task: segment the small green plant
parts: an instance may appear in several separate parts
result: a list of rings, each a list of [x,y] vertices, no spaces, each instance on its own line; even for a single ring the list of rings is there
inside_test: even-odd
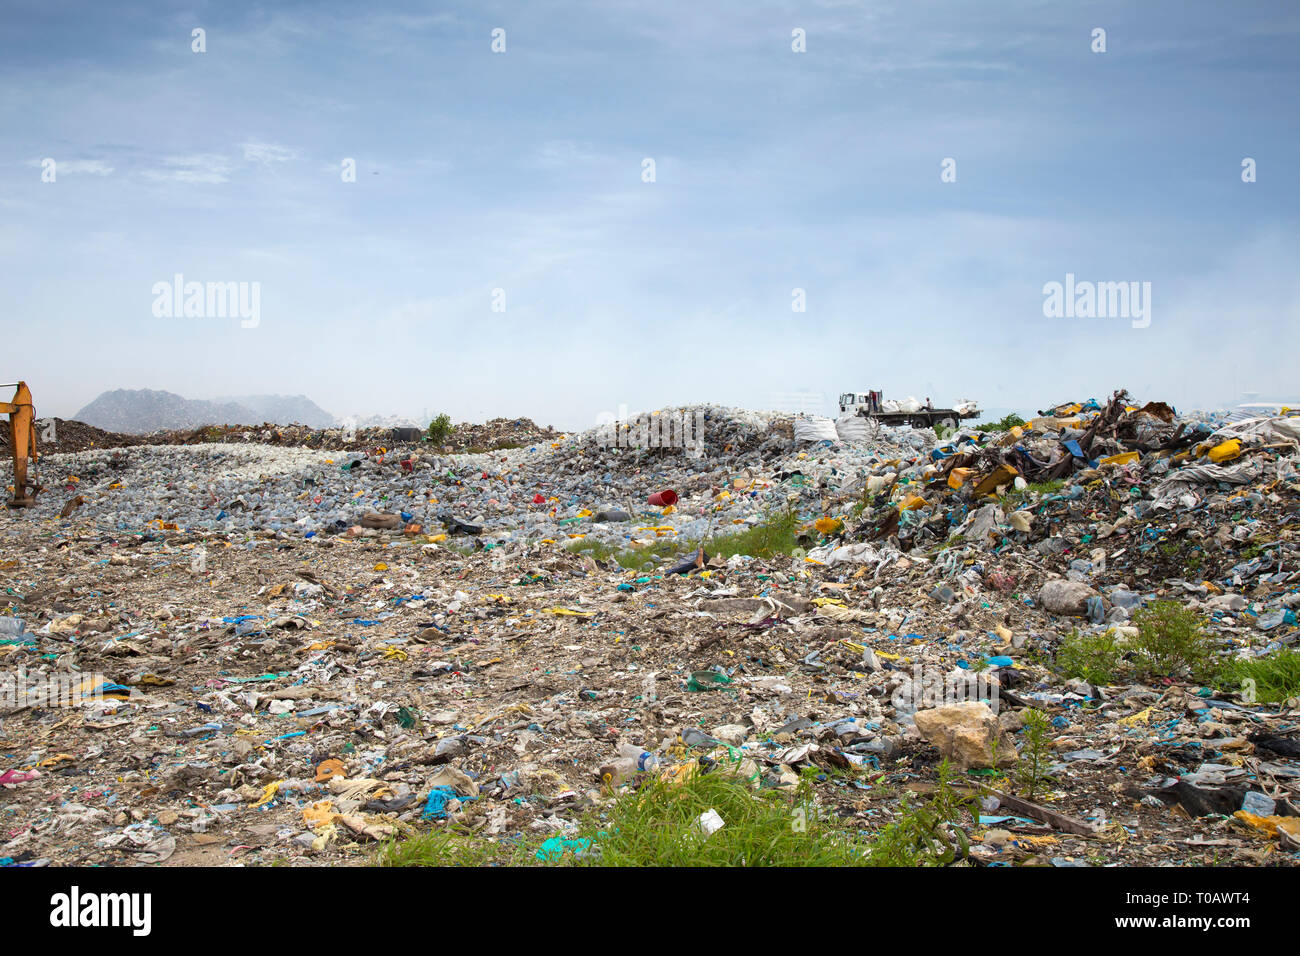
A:
[[[591,556],[596,561],[603,562],[612,559],[626,570],[643,570],[646,564],[671,559],[689,551],[695,550],[695,546],[668,538],[659,540],[643,548],[635,549],[614,546],[591,538],[584,538],[573,541],[566,545],[566,549],[576,554]]]
[[[1014,413],[1010,413],[1002,419],[996,422],[987,423],[975,426],[977,431],[984,432],[1002,432],[1009,431],[1012,427],[1022,426],[1026,424],[1024,419]]]
[[[969,841],[963,825],[969,816],[971,826],[978,822],[979,807],[975,797],[962,794],[952,785],[956,775],[945,760],[939,767],[939,779],[930,800],[918,804],[910,794],[902,798],[898,819],[886,826],[877,836],[869,852],[868,862],[874,866],[945,866],[968,855]]]
[[[1268,656],[1250,659],[1235,659],[1225,664],[1220,670],[1214,683],[1221,688],[1241,691],[1259,703],[1276,704],[1293,697],[1300,697],[1300,650],[1280,650]]]
[[[1022,712],[1024,746],[1020,754],[1020,760],[1017,766],[1017,777],[1029,800],[1034,800],[1048,777],[1046,772],[1052,739],[1052,724],[1046,714],[1035,708],[1028,708]]]
[[[1062,641],[1056,652],[1055,659],[1056,669],[1067,678],[1080,678],[1094,685],[1108,685],[1114,683],[1123,661],[1124,652],[1113,629],[1099,634],[1085,634],[1074,628]]]
[[[427,427],[427,436],[429,441],[435,444],[444,444],[451,435],[454,429],[449,415],[443,413],[434,418]]]
[[[1008,512],[1015,510],[1026,502],[1031,501],[1035,495],[1044,496],[1058,493],[1064,486],[1065,482],[1060,479],[1053,479],[1048,481],[1029,483],[1022,489],[1013,489],[999,498],[999,503],[1004,512]]]
[[[938,549],[941,552],[956,547],[960,547],[965,545],[965,539],[963,535],[953,531]]]
[[[1242,561],[1246,561],[1251,560],[1264,554],[1265,550],[1269,543],[1267,542],[1253,542],[1245,548],[1240,551],[1239,556]]]
[[[1208,628],[1208,622],[1202,615],[1174,601],[1156,601],[1134,613],[1132,621],[1139,631],[1135,646],[1140,671],[1144,677],[1188,677],[1194,680],[1203,680],[1214,673],[1214,639]]]

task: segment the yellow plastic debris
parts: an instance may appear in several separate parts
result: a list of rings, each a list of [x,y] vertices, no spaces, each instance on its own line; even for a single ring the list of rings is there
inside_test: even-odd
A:
[[[1256,829],[1271,836],[1278,836],[1280,830],[1296,841],[1300,841],[1300,817],[1266,816],[1260,816],[1244,810],[1239,810],[1234,813],[1234,817]]]
[[[304,825],[309,829],[314,829],[319,826],[332,822],[335,813],[332,802],[328,800],[323,800],[302,809],[302,813]]]
[[[281,781],[275,781],[265,786],[261,798],[255,803],[251,805],[256,808],[270,803],[274,799]]]
[[[1210,449],[1208,453],[1209,459],[1215,463],[1220,463],[1233,460],[1242,454],[1240,440],[1234,438],[1224,442]]]
[[[1100,460],[1100,465],[1124,465],[1134,463],[1139,461],[1140,456],[1138,452],[1134,451],[1130,451],[1106,457]]]
[[[1121,719],[1118,721],[1122,726],[1133,727],[1140,725],[1149,725],[1153,710],[1149,707],[1141,711]]]
[[[957,489],[961,487],[965,482],[974,469],[966,467],[952,469],[947,478],[947,483],[950,488]]]

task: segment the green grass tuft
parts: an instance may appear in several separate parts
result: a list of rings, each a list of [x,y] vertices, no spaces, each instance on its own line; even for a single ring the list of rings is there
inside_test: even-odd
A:
[[[1276,704],[1293,697],[1300,697],[1300,650],[1281,650],[1265,657],[1246,660],[1235,659],[1225,664],[1217,675],[1216,684],[1222,688],[1240,690],[1248,694],[1252,689],[1255,701],[1268,704]]]

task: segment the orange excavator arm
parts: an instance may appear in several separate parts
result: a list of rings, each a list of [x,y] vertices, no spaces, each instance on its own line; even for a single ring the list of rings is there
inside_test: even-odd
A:
[[[10,508],[30,507],[34,505],[37,487],[28,484],[28,461],[36,459],[35,423],[32,396],[26,383],[21,381],[16,384],[16,392],[12,402],[0,402],[0,414],[10,414],[9,445],[13,460],[14,478],[14,497],[8,504]]]

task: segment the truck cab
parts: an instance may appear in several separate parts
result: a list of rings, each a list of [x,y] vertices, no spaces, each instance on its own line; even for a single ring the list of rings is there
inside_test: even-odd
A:
[[[839,409],[841,413],[856,413],[860,410],[865,411],[871,411],[871,393],[865,390],[864,392],[844,393],[839,396]]]

